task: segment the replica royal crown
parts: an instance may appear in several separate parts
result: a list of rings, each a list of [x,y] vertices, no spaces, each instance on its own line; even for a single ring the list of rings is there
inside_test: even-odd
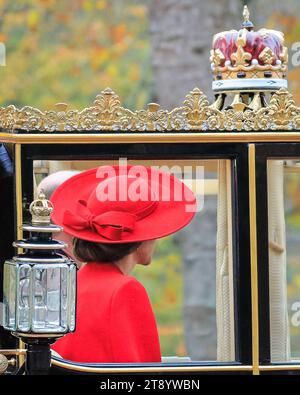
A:
[[[246,5],[243,13],[244,21],[240,30],[234,30],[226,31],[216,34],[213,39],[213,46],[210,59],[213,76],[213,81],[212,85],[213,91],[217,94],[237,91],[241,92],[266,91],[275,91],[281,88],[287,88],[287,82],[286,78],[288,63],[288,51],[284,44],[284,36],[281,32],[264,28],[254,32],[254,26],[250,19],[249,11]]]

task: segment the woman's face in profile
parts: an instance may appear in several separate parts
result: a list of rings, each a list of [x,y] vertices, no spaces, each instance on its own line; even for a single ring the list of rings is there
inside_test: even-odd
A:
[[[155,246],[156,240],[149,240],[142,242],[142,243],[136,251],[137,256],[137,260],[138,264],[140,264],[146,266],[150,264],[155,248]]]

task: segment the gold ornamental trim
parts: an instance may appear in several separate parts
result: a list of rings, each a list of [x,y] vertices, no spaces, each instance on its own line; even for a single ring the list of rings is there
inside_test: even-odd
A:
[[[158,132],[175,131],[186,132],[190,131],[199,132],[210,132],[217,131],[222,132],[283,131],[300,129],[300,108],[296,106],[292,94],[283,88],[273,94],[269,104],[262,108],[235,100],[229,108],[221,109],[217,102],[222,102],[221,95],[214,104],[210,104],[205,94],[197,88],[193,89],[186,97],[182,106],[169,111],[160,108],[158,103],[149,103],[147,109],[133,111],[122,106],[119,96],[108,87],[97,96],[92,106],[82,110],[68,109],[67,104],[58,103],[54,110],[45,111],[28,106],[19,109],[12,105],[0,108],[0,127],[3,132],[16,133],[21,132],[78,132],[115,132]]]

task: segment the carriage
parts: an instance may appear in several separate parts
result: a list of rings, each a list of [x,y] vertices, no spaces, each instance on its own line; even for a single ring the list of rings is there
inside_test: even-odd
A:
[[[12,105],[0,109],[0,134],[1,150],[0,201],[1,207],[0,268],[1,296],[4,306],[4,326],[0,331],[1,372],[10,375],[25,373],[75,374],[118,373],[122,374],[161,373],[268,374],[284,373],[297,374],[300,369],[300,302],[296,299],[300,296],[299,243],[299,216],[300,110],[287,88],[287,52],[281,33],[264,29],[255,31],[245,8],[243,25],[239,31],[222,32],[215,36],[211,56],[215,100],[212,104],[197,87],[188,93],[182,105],[167,111],[150,102],[147,109],[134,111],[123,107],[119,96],[108,87],[98,95],[92,105],[81,110],[74,110],[59,102],[54,109],[45,111],[28,106],[19,109]],[[47,175],[64,169],[83,170],[105,164],[114,164],[126,157],[127,163],[169,167],[180,178],[188,167],[187,180],[199,198],[201,208],[194,223],[181,240],[172,240],[171,249],[180,248],[184,250],[179,277],[184,299],[179,306],[183,321],[179,337],[186,339],[185,350],[174,349],[180,356],[165,355],[161,363],[78,363],[50,354],[50,343],[72,329],[72,313],[62,332],[40,326],[38,331],[34,325],[21,327],[22,285],[26,276],[34,294],[28,306],[28,320],[33,320],[38,296],[38,275],[28,275],[40,265],[46,273],[52,264],[46,254],[30,261],[23,253],[34,246],[28,236],[30,232],[36,231],[35,243],[42,244],[40,224],[34,229],[30,228],[29,206],[36,197],[37,184]],[[65,257],[63,262],[73,294],[65,302],[74,305],[75,279],[73,266]],[[62,303],[55,305],[46,284],[45,309],[62,314]],[[52,290],[61,301],[63,289],[60,281]],[[172,321],[172,296],[165,308],[165,314]],[[179,292],[174,278],[170,276],[174,299]],[[50,223],[46,225],[48,233],[56,231]],[[201,249],[197,243],[197,238],[204,238]],[[216,296],[205,302],[210,291]],[[13,262],[6,271],[4,262]],[[155,287],[158,291],[161,283],[157,280]],[[179,260],[168,254],[167,259]],[[49,243],[44,249],[49,252]]]

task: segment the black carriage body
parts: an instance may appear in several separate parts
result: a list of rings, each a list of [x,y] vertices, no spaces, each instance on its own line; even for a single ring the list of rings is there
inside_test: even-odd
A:
[[[241,374],[298,373],[300,368],[297,363],[277,364],[271,362],[270,351],[270,328],[269,305],[268,237],[267,182],[266,163],[269,158],[295,158],[300,156],[300,143],[294,133],[282,132],[272,132],[251,134],[235,132],[231,133],[142,133],[122,133],[112,132],[98,133],[50,134],[25,133],[21,132],[13,134],[2,133],[1,140],[13,149],[14,177],[9,180],[11,184],[14,179],[14,188],[5,186],[1,191],[1,202],[8,202],[8,208],[13,214],[14,221],[7,221],[7,231],[1,241],[1,262],[12,255],[11,242],[18,237],[18,218],[26,219],[28,204],[33,200],[33,160],[116,160],[123,158],[148,161],[162,159],[182,160],[187,159],[231,159],[232,192],[233,244],[235,323],[235,346],[236,362],[229,363],[209,362],[197,362],[157,364],[90,364],[84,365],[53,358],[52,373],[71,374],[111,373],[116,371],[131,374],[143,372],[157,373],[174,371],[180,374],[195,372],[202,374],[208,373]],[[1,331],[1,348],[12,348],[16,342],[8,332]],[[264,138],[267,142],[261,142]]]

